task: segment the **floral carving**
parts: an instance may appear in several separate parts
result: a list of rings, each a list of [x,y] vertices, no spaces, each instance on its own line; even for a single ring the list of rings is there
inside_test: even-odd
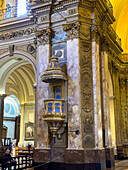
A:
[[[36,30],[36,34],[35,34],[39,42],[39,43],[45,45],[43,44],[48,44],[50,42],[50,38],[52,38],[54,34],[54,33],[50,28],[46,28],[48,29]]]
[[[0,41],[10,40],[11,39],[20,37],[25,36],[26,36],[30,35],[34,33],[35,28],[26,28],[28,29],[14,31],[12,32],[7,33],[3,34],[0,34]]]
[[[87,134],[91,134],[92,133],[93,135],[93,122],[94,124],[93,116],[92,115],[88,115],[84,118],[86,119],[82,122],[86,125],[84,127],[84,132]]]
[[[79,36],[80,23],[79,22],[75,22],[70,24],[64,24],[63,26],[63,30],[67,33],[66,36],[67,34],[67,39],[72,39],[80,37]]]

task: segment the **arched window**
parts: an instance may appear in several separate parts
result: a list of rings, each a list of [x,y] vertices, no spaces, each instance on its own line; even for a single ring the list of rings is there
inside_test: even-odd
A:
[[[17,9],[17,15],[18,17],[27,13],[27,4],[26,0],[18,0],[17,3],[18,1],[17,6],[18,11]]]

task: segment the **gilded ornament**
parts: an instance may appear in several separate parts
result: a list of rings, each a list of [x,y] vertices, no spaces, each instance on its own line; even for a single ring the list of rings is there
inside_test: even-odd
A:
[[[91,11],[88,10],[84,8],[79,7],[79,14],[84,17],[92,19],[91,18]]]

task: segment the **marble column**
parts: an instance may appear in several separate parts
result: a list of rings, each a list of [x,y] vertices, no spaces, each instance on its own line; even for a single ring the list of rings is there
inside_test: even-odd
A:
[[[72,163],[85,164],[85,168],[87,166],[93,167],[94,166],[99,166],[103,169],[106,169],[105,160],[105,151],[103,147],[102,136],[102,124],[101,103],[101,99],[100,76],[100,64],[99,49],[99,45],[95,42],[90,41],[86,41],[80,38],[76,38],[76,33],[74,39],[69,31],[73,26],[72,24],[67,30],[67,34],[69,39],[67,41],[67,63],[68,85],[68,148],[66,151],[66,160],[68,164]],[[84,29],[90,34],[90,27],[87,25]],[[79,130],[79,134],[75,134],[75,130]]]
[[[103,114],[104,119],[103,122],[104,120],[105,134],[105,145],[106,147],[110,147],[112,146],[111,137],[111,132],[110,117],[109,99],[109,86],[108,71],[108,57],[106,52],[104,51],[105,52],[101,52],[102,68],[102,88],[103,92],[102,90],[103,98]]]
[[[19,146],[23,147],[21,146],[23,146],[24,136],[24,125],[25,127],[24,122],[24,116],[25,108],[25,104],[21,104],[21,111],[20,124],[20,139],[18,145]]]
[[[67,64],[68,82],[68,149],[78,149],[82,148],[82,139],[81,122],[81,117],[80,102],[80,98],[79,75],[79,41],[78,39],[74,39],[72,40],[68,40],[67,43]],[[80,133],[76,135],[75,132],[77,129],[79,132]]]
[[[37,72],[37,107],[36,124],[36,142],[37,148],[49,148],[49,144],[48,127],[47,123],[43,120],[43,113],[45,110],[43,100],[48,99],[49,92],[48,94],[48,92],[49,84],[47,83],[42,82],[41,77],[46,69],[47,69],[49,62],[49,44],[45,44],[47,45],[39,45],[38,50],[38,56],[37,61],[38,59]]]
[[[4,109],[4,99],[6,96],[6,94],[2,94],[1,96],[0,94],[0,155],[2,151],[2,137],[3,127],[3,123]]]
[[[112,143],[112,147],[114,147],[114,155],[117,155],[116,144],[116,139],[115,126],[115,116],[114,107],[114,103],[115,97],[114,96],[110,96],[109,98],[110,108],[110,116],[111,130]]]
[[[96,39],[93,39],[92,44],[92,61],[93,77],[93,90],[94,106],[94,114],[95,130],[95,148],[99,149],[103,149],[103,140],[102,125],[102,121],[101,104],[101,86],[100,81],[101,83],[100,76],[100,60],[99,49],[99,45],[98,41],[99,43],[98,39],[96,43]]]
[[[36,126],[35,124],[36,129],[35,130],[36,134],[34,156],[34,161],[37,162],[45,162],[49,161],[50,157],[50,141],[48,125],[43,119],[43,114],[45,110],[43,101],[49,97],[49,91],[48,93],[49,88],[49,84],[47,83],[42,82],[41,77],[46,69],[47,69],[49,62],[49,55],[50,45],[48,44],[44,44],[46,45],[40,45],[38,46],[37,59],[37,76],[36,99],[37,99],[36,102]]]
[[[109,85],[108,70],[109,72],[108,67],[108,56],[104,49],[102,52],[101,50],[101,59],[102,75],[102,93],[103,109],[103,124],[105,136],[105,143],[106,149],[105,147],[106,157],[106,165],[109,169],[110,168],[115,166],[114,159],[114,149],[112,148],[111,133],[110,115],[109,100]]]
[[[121,110],[120,95],[119,79],[119,74],[116,69],[116,72],[114,68],[113,69],[113,81],[114,89],[113,87],[114,91],[114,97],[115,95],[114,103],[115,119],[115,129],[116,137],[116,141],[117,155],[115,155],[115,159],[122,159],[123,157],[123,146],[121,136],[122,132],[121,134],[122,129],[121,124],[122,120],[121,119],[122,115],[121,114]]]
[[[34,147],[37,147],[36,138],[36,115],[37,101],[37,89],[36,91],[37,87],[37,84],[35,84],[33,85],[35,92],[35,118],[34,116],[35,120],[35,125],[34,138]]]

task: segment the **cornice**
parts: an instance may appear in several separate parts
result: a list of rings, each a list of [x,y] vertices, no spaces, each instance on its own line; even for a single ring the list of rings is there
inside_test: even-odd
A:
[[[25,16],[12,18],[6,20],[0,21],[0,28],[5,27],[9,27],[7,26],[11,27],[13,25],[18,24],[18,25],[23,23],[26,22],[30,22],[31,20],[26,14]]]
[[[38,0],[40,1],[37,0],[37,2],[31,3],[29,3],[29,8],[30,10],[34,10],[39,8],[48,6],[52,4],[52,0],[48,0],[48,3],[47,0]]]

